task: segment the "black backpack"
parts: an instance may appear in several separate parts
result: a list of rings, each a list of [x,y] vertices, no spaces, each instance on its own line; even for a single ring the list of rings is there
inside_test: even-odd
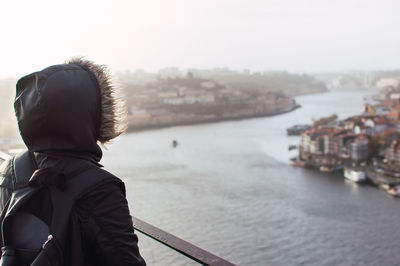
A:
[[[71,244],[80,245],[80,232],[77,223],[71,218],[75,202],[96,186],[107,182],[119,180],[113,175],[91,163],[84,163],[67,176],[58,178],[64,178],[63,182],[52,183],[46,182],[40,183],[36,182],[34,177],[39,175],[46,177],[46,173],[37,170],[31,153],[27,151],[3,163],[0,173],[0,190],[1,196],[0,200],[2,244],[2,256],[0,260],[0,266],[23,266],[27,265],[38,266],[63,265],[78,265],[83,264],[83,256],[78,256],[80,261],[70,261]],[[52,210],[47,224],[41,218],[23,210],[25,206],[39,193],[47,193],[46,197],[51,200],[43,204],[49,204]]]

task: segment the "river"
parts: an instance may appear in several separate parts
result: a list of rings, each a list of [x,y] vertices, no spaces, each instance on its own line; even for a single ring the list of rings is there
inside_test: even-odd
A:
[[[336,113],[342,119],[362,112],[363,97],[371,92],[359,90],[341,91],[302,96],[295,99],[303,106],[293,112],[271,117],[188,126],[182,126],[127,134],[122,136],[105,151],[102,163],[111,171],[120,176],[126,184],[128,201],[133,215],[239,265],[398,265],[400,258],[400,232],[398,222],[400,218],[400,200],[388,196],[385,192],[371,186],[349,183],[339,174],[326,174],[310,169],[294,168],[289,165],[289,159],[296,151],[288,152],[288,144],[298,144],[300,138],[286,136],[286,128],[299,123],[310,123],[311,119]],[[149,265],[192,265],[191,261],[138,233],[141,252]],[[174,149],[171,144],[174,139],[178,141],[178,146]]]

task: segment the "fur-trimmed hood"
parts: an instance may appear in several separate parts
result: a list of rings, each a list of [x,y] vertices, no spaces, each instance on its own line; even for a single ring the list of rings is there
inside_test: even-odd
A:
[[[14,106],[20,133],[28,149],[34,152],[71,154],[75,156],[90,158],[97,162],[101,159],[102,152],[97,143],[100,138],[100,132],[102,116],[102,102],[99,83],[96,77],[87,67],[77,64],[63,64],[51,66],[41,71],[30,74],[22,78],[17,82],[16,95]]]
[[[127,112],[126,103],[121,94],[120,88],[112,78],[106,66],[97,64],[91,61],[78,57],[74,57],[67,61],[66,64],[73,64],[78,65],[89,71],[95,78],[99,87],[101,100],[101,119],[98,140],[103,144],[113,139],[127,130]]]

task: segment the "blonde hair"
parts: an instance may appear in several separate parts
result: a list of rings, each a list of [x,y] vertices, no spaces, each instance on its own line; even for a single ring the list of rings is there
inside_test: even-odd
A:
[[[74,64],[81,65],[92,73],[96,78],[99,86],[101,97],[101,119],[98,139],[103,145],[126,131],[128,126],[127,121],[127,107],[125,99],[123,98],[121,89],[112,78],[107,67],[108,66],[97,64],[82,57],[74,57],[64,62],[67,64]]]

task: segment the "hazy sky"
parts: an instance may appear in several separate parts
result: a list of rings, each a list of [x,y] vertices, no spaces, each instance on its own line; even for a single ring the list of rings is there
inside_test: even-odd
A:
[[[400,1],[396,0],[195,0],[85,1],[73,1],[38,0],[34,1],[0,0],[0,25],[1,29],[0,50],[0,77],[12,76],[18,77],[50,65],[62,62],[70,56],[83,55],[92,60],[109,65],[113,71],[140,68],[151,71],[168,66],[204,68],[225,67],[236,69],[267,70],[286,70],[300,72],[358,69],[381,69],[400,68]]]

